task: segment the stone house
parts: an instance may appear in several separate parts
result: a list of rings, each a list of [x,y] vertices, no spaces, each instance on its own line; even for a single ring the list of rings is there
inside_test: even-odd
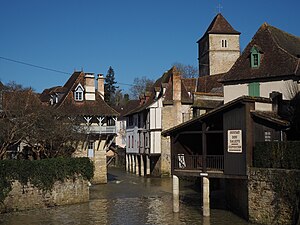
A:
[[[197,87],[193,97],[194,102],[192,106],[194,114],[194,116],[199,116],[223,104],[224,99],[223,92],[223,85],[219,81],[231,68],[240,55],[240,45],[239,40],[240,32],[236,31],[223,16],[223,15],[219,13],[214,18],[201,38],[197,41],[198,47],[198,53],[199,75],[197,79]]]
[[[292,88],[298,90],[300,70],[300,38],[265,23],[258,29],[258,30],[239,58],[237,60],[233,66],[219,81],[224,85],[224,102],[226,103],[240,96],[245,95],[263,97],[269,97],[269,94],[274,91],[281,92],[283,95],[283,99],[290,99]]]
[[[97,77],[97,79],[95,83],[95,75],[92,73],[85,73],[81,71],[77,71],[73,73],[64,86],[55,87],[44,90],[40,96],[42,102],[58,109],[62,109],[70,118],[75,117],[80,119],[82,131],[86,135],[86,139],[77,148],[74,154],[74,157],[89,157],[94,161],[95,169],[93,183],[107,183],[106,153],[116,136],[116,125],[117,117],[119,114],[104,101],[104,78],[100,73]]]
[[[198,45],[198,52],[199,74],[200,76],[220,74],[228,71],[232,66],[240,55],[240,47],[239,38],[240,32],[236,31],[223,16],[220,12],[215,17],[202,37],[197,41]]]

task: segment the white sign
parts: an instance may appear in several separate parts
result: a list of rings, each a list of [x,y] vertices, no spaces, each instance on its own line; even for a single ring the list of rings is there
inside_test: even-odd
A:
[[[242,151],[242,130],[228,130],[228,152],[237,153],[241,153]]]

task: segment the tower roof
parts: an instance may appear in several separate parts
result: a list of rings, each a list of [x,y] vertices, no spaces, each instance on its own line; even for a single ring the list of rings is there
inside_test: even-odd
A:
[[[213,20],[209,26],[205,33],[202,37],[198,42],[204,37],[208,34],[240,34],[240,32],[236,31],[223,16],[221,13],[218,13]]]

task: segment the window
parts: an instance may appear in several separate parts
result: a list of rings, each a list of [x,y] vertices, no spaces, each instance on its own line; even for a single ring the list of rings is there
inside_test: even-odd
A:
[[[251,58],[250,56],[251,66],[253,68],[258,68],[260,65],[260,53],[257,47],[255,46],[253,46],[250,52],[251,52]]]
[[[258,97],[260,96],[260,84],[257,82],[252,82],[254,83],[250,83],[248,86],[248,94],[249,96]]]
[[[130,136],[128,136],[128,148],[130,148]]]
[[[78,91],[76,91],[75,94],[75,101],[82,101],[83,99],[83,93]]]
[[[227,40],[221,40],[221,44],[222,48],[227,48]]]
[[[132,148],[134,148],[134,137],[132,135]]]
[[[265,142],[270,142],[271,140],[271,132],[270,131],[266,131],[264,132],[265,136]]]
[[[88,157],[91,157],[89,158],[94,157],[94,142],[92,141],[91,140],[88,144]]]
[[[133,125],[133,116],[131,114],[128,119],[128,125],[131,126]]]
[[[83,101],[83,96],[84,90],[81,84],[78,84],[78,85],[75,90],[74,95],[75,102],[76,101]]]

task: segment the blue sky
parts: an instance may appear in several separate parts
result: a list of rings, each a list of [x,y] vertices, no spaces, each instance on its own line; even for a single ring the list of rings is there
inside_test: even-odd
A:
[[[135,77],[147,76],[151,79],[157,79],[176,62],[197,66],[197,46],[196,42],[203,34],[218,11],[217,7],[220,2],[222,6],[221,13],[235,29],[242,33],[240,38],[241,48],[244,49],[259,27],[265,22],[300,37],[299,15],[300,1],[296,0],[257,0],[247,1],[225,0],[67,0],[0,0],[0,57],[3,57],[36,65],[70,73],[82,69],[86,72],[103,73],[105,76],[110,65],[114,69],[117,82],[131,84]],[[48,71],[11,62],[0,58],[0,80],[4,83],[14,81],[27,87],[31,86],[38,92],[50,87],[64,84],[70,75]],[[126,91],[130,87],[119,84],[120,88]]]

